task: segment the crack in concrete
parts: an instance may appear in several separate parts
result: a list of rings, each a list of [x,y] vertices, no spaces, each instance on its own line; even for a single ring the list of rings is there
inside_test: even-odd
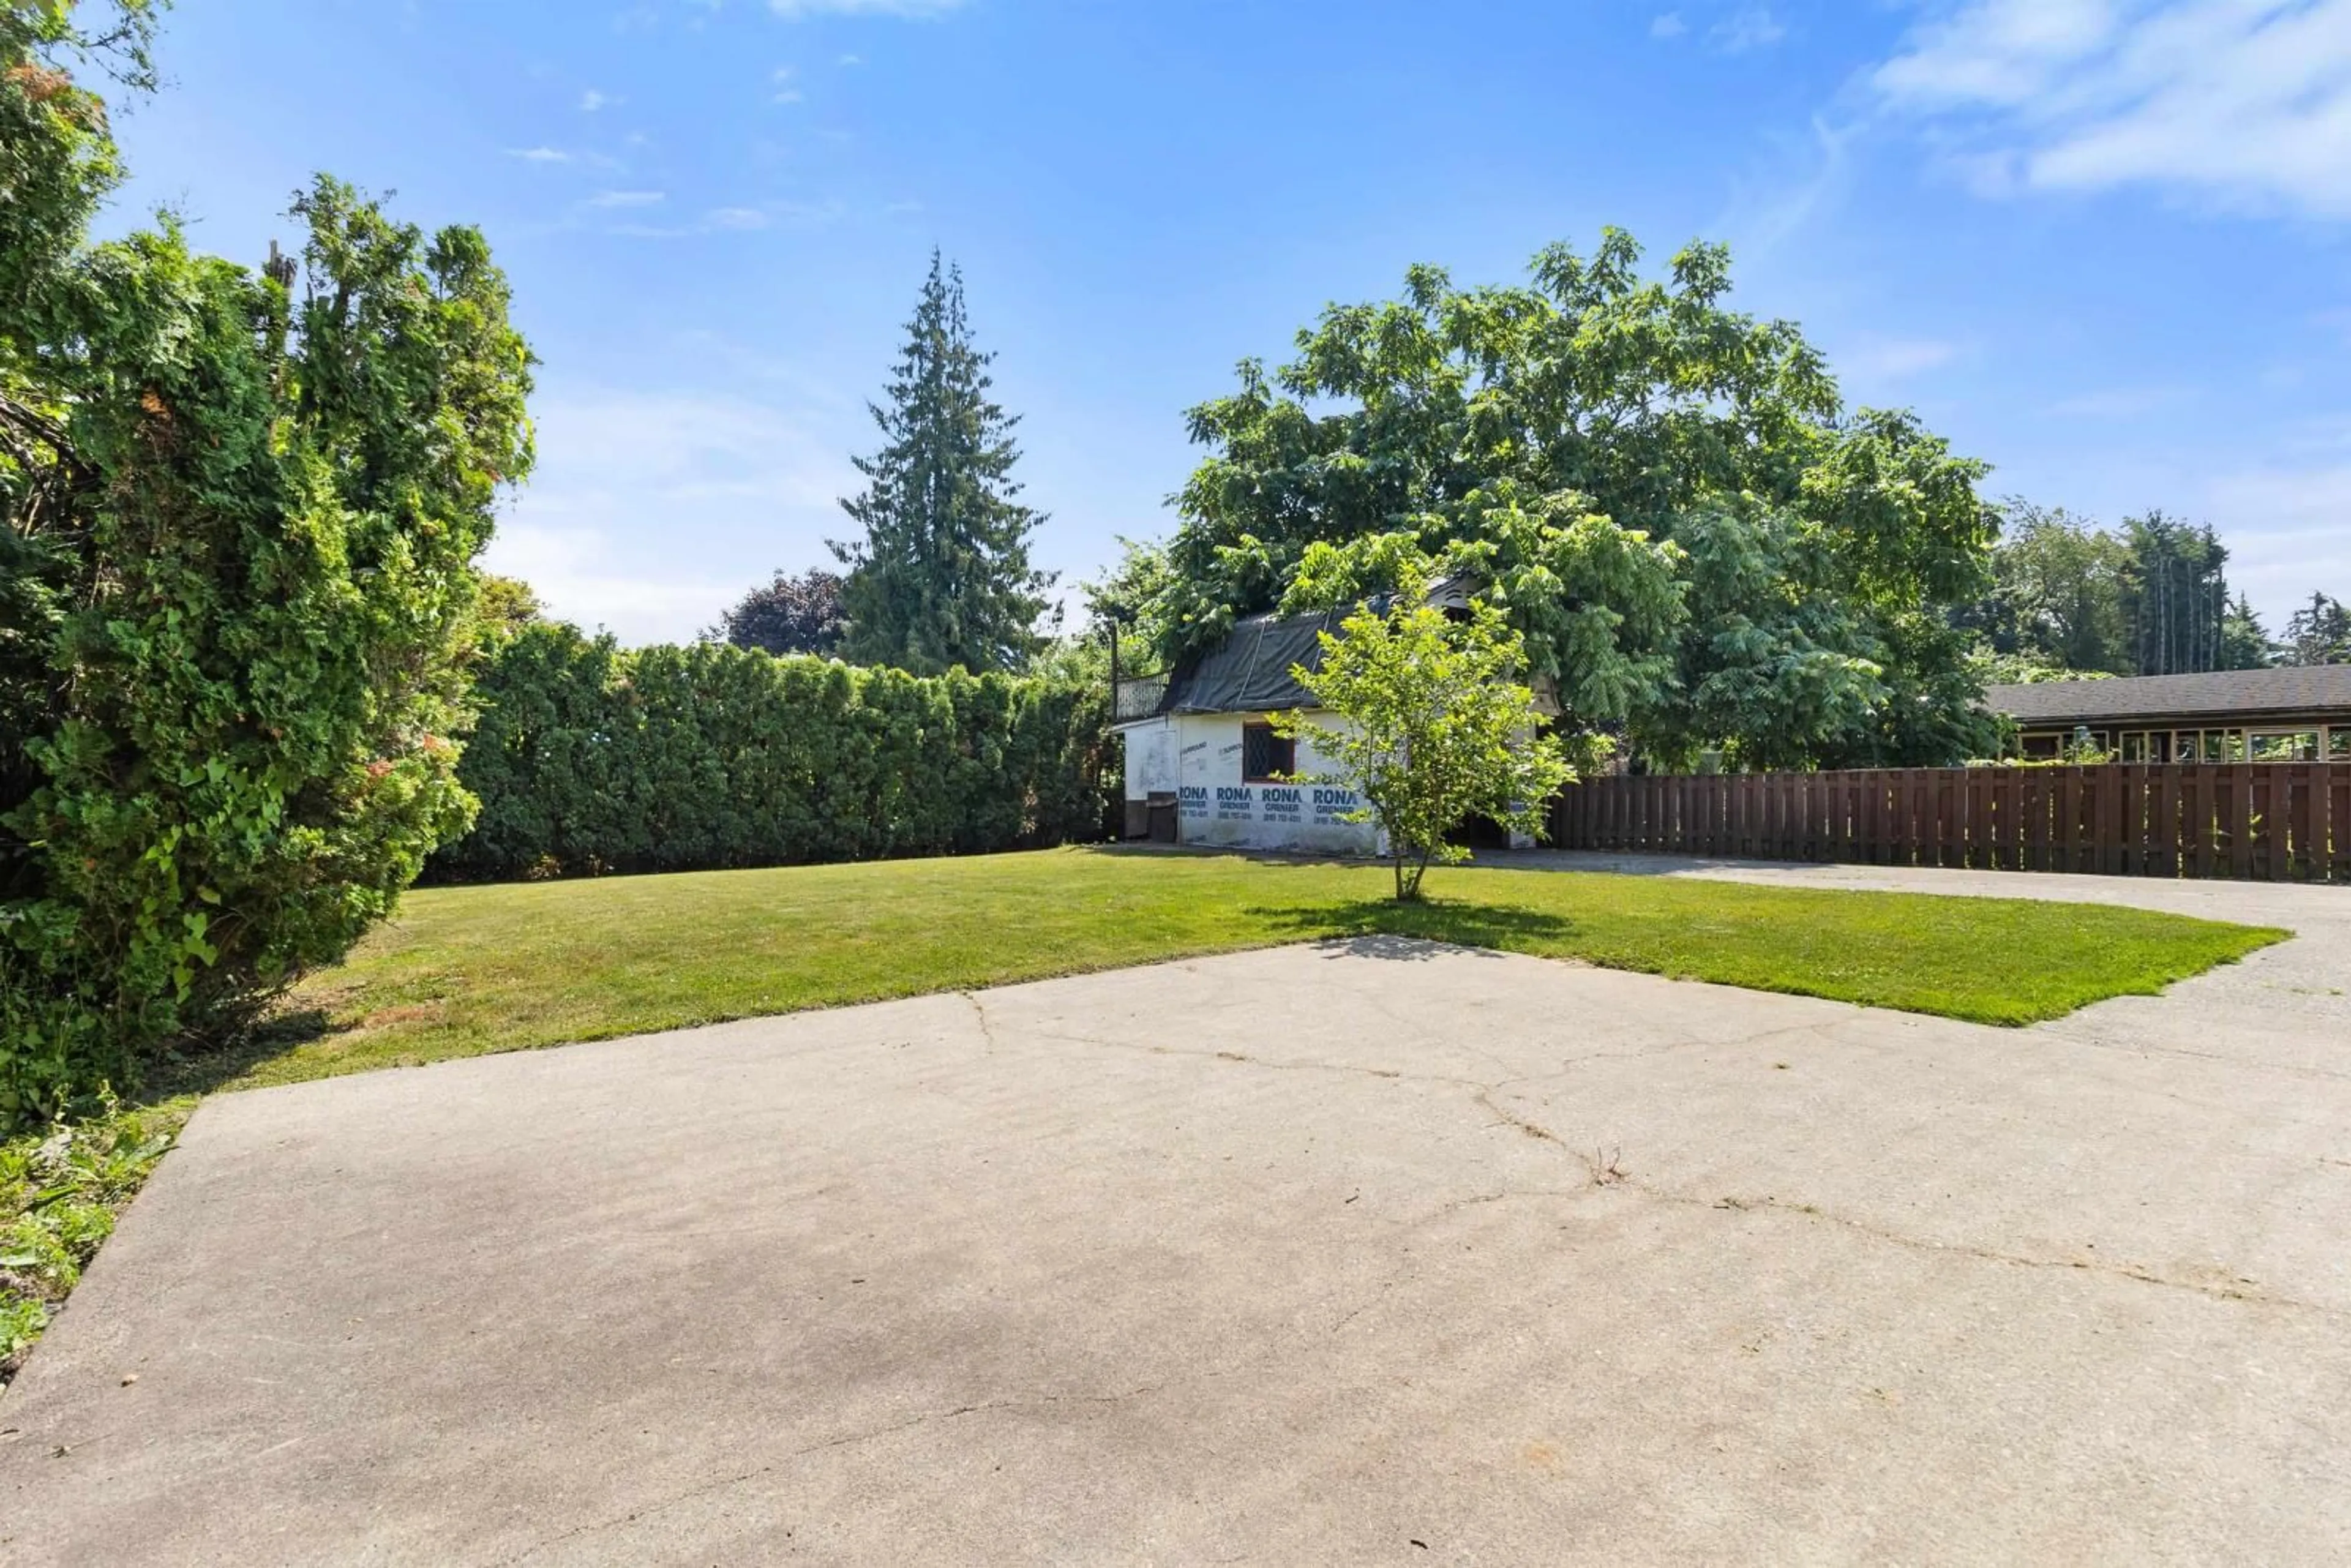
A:
[[[909,1418],[841,1435],[791,1449],[763,1464],[732,1475],[706,1481],[612,1518],[576,1526],[498,1560],[498,1568],[526,1562],[569,1541],[602,1533],[657,1515],[702,1498],[779,1471],[814,1454],[873,1441],[928,1425],[1009,1409],[1045,1407],[1067,1404],[1110,1405],[1163,1390],[1177,1379],[1102,1395],[1050,1395],[1014,1399],[987,1400],[920,1414]]]
[[[2043,1270],[2095,1273],[2220,1300],[2262,1304],[2310,1312],[2336,1321],[2351,1322],[2351,1312],[2329,1304],[2254,1290],[2182,1280],[2128,1264],[2029,1256],[1967,1243],[1946,1242],[1915,1236],[1876,1222],[1771,1196],[1708,1197],[1658,1188],[1603,1166],[1551,1130],[1496,1104],[1488,1093],[1478,1099],[1505,1123],[1579,1159],[1596,1186],[1620,1186],[1644,1199],[1683,1207],[1799,1215],[1911,1250],[1964,1257],[2012,1267]]]
[[[977,994],[966,988],[956,993],[971,1009],[982,1034],[984,1057],[993,1057],[996,1053],[997,1039],[987,1009]]]
[[[1211,1383],[1238,1375],[1309,1342],[1310,1330],[1277,1335],[1268,1343],[1221,1365],[1111,1393],[1043,1395],[967,1403],[803,1445],[748,1469],[707,1481],[602,1521],[575,1526],[499,1560],[496,1568],[511,1568],[571,1541],[612,1531],[724,1490],[781,1471],[811,1455],[874,1441],[925,1426],[1008,1410],[1048,1408],[1061,1406],[1113,1406],[1183,1385]],[[1311,1337],[1327,1339],[1420,1278],[1417,1264],[1408,1259]],[[1431,1224],[1467,1207],[1530,1198],[1576,1199],[1583,1192],[1546,1189],[1507,1189],[1455,1199],[1408,1224],[1408,1228]]]
[[[1220,1061],[1279,1071],[1321,1071],[1374,1078],[1381,1081],[1440,1084],[1479,1089],[1489,1086],[1483,1081],[1454,1075],[1417,1072],[1339,1062],[1277,1060],[1229,1051],[1193,1050],[1061,1032],[1040,1033],[1035,1038],[1156,1056]]]
[[[2135,1055],[2161,1055],[2217,1062],[2232,1068],[2255,1070],[2325,1082],[2351,1082],[2351,1072],[2194,1050],[2187,1047],[2152,1044],[2142,1041],[2107,1040],[2064,1027],[2071,1019],[2036,1026],[2032,1032],[2074,1045]]]
[[[1704,1046],[1729,1048],[1747,1046],[1785,1034],[1818,1031],[1823,1025],[1810,1023],[1771,1029],[1729,1039],[1690,1037],[1663,1040],[1633,1050],[1592,1051],[1558,1059],[1556,1065],[1541,1071],[1492,1080],[1323,1061],[1271,1059],[1228,1050],[1195,1050],[1054,1030],[1036,1032],[1035,1039],[1165,1057],[1217,1061],[1281,1071],[1320,1071],[1369,1077],[1384,1081],[1447,1085],[1488,1092],[1558,1077],[1578,1065],[1593,1061],[1635,1059]],[[1479,1050],[1479,1053],[1505,1066],[1489,1052]]]
[[[1912,1250],[1962,1256],[2008,1266],[2040,1270],[2093,1273],[2201,1295],[2212,1299],[2256,1303],[2307,1312],[2338,1321],[2351,1322],[2351,1312],[2321,1302],[2231,1285],[2210,1284],[2171,1277],[2133,1265],[2019,1254],[1970,1243],[1948,1242],[1916,1237],[1878,1223],[1770,1196],[1710,1198],[1638,1186],[1641,1196],[1664,1203],[1735,1211],[1765,1211],[1802,1216]]]

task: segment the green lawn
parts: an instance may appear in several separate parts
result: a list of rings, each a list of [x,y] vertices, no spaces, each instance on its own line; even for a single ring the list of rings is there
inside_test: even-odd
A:
[[[1475,869],[1436,871],[1426,906],[1393,905],[1384,868],[1164,852],[1098,850],[418,891],[345,965],[303,984],[278,1026],[235,1061],[193,1064],[180,1087],[275,1084],[375,1068],[1051,976],[1307,939],[1373,933],[1407,934],[1628,969],[2011,1025],[2045,1019],[2117,993],[2147,993],[2283,937],[2287,934],[2097,905],[1761,887],[1694,879]]]
[[[2007,1024],[2034,1022],[2116,994],[2147,993],[2283,937],[2288,934],[2096,905],[1789,889],[1660,877],[1470,869],[1436,871],[1427,904],[1394,905],[1384,868],[1136,850],[1065,850],[1028,854],[419,891],[341,967],[303,983],[270,1026],[235,1052],[180,1062],[149,1083],[143,1104],[0,1142],[0,1385],[4,1385],[204,1091],[304,1081],[353,1071],[1324,937],[1399,933],[1656,973]]]

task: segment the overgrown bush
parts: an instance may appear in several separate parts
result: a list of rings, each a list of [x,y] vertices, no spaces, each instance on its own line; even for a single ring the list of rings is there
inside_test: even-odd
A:
[[[472,831],[434,856],[428,875],[449,881],[737,867],[1017,849],[1102,837],[1109,806],[1102,785],[1103,695],[1091,684],[954,672],[934,678],[710,643],[627,651],[564,624],[529,626],[500,649],[476,686],[483,713],[459,768],[459,779],[482,803]]]
[[[117,7],[118,31],[76,34],[71,6],[0,5],[0,127],[8,130],[0,244],[0,1129],[111,1082],[124,1085],[163,1041],[232,1023],[293,973],[337,959],[468,816],[455,768],[477,583],[471,562],[489,536],[496,491],[528,469],[528,349],[507,322],[507,289],[479,233],[461,227],[428,236],[324,177],[294,205],[308,235],[299,264],[258,272],[192,252],[176,226],[91,246],[86,225],[116,170],[103,105],[66,73],[93,57],[143,73],[144,6]]]
[[[187,1112],[183,1103],[131,1111],[101,1095],[93,1115],[78,1122],[57,1124],[0,1142],[0,1385],[5,1385],[114,1225],[117,1211],[133,1197],[172,1141]]]

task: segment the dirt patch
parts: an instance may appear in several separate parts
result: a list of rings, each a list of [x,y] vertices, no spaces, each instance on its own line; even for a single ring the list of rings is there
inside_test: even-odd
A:
[[[442,1000],[385,1008],[368,1014],[360,1019],[357,1027],[362,1030],[371,1030],[407,1023],[435,1021],[445,1016],[446,1003]]]

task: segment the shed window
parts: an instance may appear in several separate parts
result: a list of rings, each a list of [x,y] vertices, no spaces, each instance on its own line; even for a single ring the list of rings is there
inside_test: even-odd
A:
[[[1280,782],[1295,772],[1295,739],[1277,735],[1269,723],[1245,724],[1243,730],[1243,774],[1245,783]]]

